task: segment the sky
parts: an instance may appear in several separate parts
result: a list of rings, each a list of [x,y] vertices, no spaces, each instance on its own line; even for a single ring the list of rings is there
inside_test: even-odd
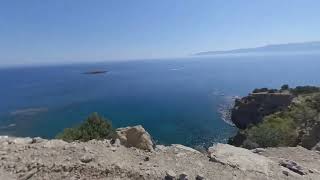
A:
[[[320,15],[320,0],[183,0],[22,0],[0,0],[0,65],[62,63],[87,62],[136,59],[156,59],[161,58],[184,57],[197,52],[215,50],[225,50],[239,48],[253,47],[270,44],[313,41],[320,40],[320,25],[319,21]]]

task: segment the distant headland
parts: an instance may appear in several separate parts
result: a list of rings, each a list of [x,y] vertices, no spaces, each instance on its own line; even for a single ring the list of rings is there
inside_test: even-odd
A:
[[[295,43],[277,44],[273,44],[259,47],[249,48],[234,49],[230,50],[214,51],[208,51],[196,53],[194,55],[198,56],[207,55],[229,54],[249,53],[269,53],[298,52],[308,52],[319,51],[320,53],[320,41],[314,41],[312,42],[305,42]]]

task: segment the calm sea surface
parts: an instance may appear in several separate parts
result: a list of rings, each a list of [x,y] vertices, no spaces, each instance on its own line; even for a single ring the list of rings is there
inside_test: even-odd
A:
[[[146,60],[126,62],[55,66],[48,67],[4,68],[0,69],[0,134],[20,136],[39,136],[47,138],[52,138],[64,128],[76,125],[93,112],[98,112],[112,121],[114,126],[119,127],[142,124],[157,141],[164,144],[177,143],[194,146],[216,142],[225,142],[227,138],[235,133],[236,129],[223,121],[217,111],[220,106],[226,103],[228,98],[235,95],[242,96],[246,94],[256,87],[266,87],[277,88],[286,83],[291,86],[302,85],[320,85],[320,55],[307,55],[227,56],[207,58],[197,58],[162,60]],[[110,71],[106,74],[86,75],[82,72],[96,69],[105,69]]]

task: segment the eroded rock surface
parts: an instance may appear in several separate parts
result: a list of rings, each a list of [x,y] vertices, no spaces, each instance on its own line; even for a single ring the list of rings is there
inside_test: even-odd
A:
[[[253,179],[263,180],[278,179],[312,179],[316,180],[320,179],[320,165],[319,161],[320,157],[319,153],[299,147],[293,148],[276,148],[261,150],[256,153],[229,145],[219,144],[209,149],[209,155],[201,153],[191,148],[180,145],[164,146],[158,146],[152,151],[148,151],[132,147],[129,148],[122,145],[114,146],[107,140],[102,141],[92,140],[88,142],[77,142],[69,143],[58,140],[50,140],[38,139],[31,142],[29,138],[24,141],[18,140],[25,143],[14,143],[17,138],[9,137],[0,138],[0,180],[4,179],[57,180],[84,179],[96,180],[109,179],[144,179],[148,180],[169,178],[176,179],[182,178],[186,179],[212,179],[231,180],[238,179],[242,180]],[[280,161],[284,159],[291,160],[300,166],[306,173],[302,175],[298,174],[287,168],[280,165]],[[214,162],[211,158],[215,158]]]
[[[239,148],[226,144],[217,144],[209,148],[209,156],[213,162],[221,163],[221,164],[225,165],[239,169],[244,172],[255,172],[259,173],[264,174],[267,176],[274,174],[278,174],[281,172],[278,172],[279,169],[277,164],[271,160],[265,157],[252,152],[252,151],[243,148]]]

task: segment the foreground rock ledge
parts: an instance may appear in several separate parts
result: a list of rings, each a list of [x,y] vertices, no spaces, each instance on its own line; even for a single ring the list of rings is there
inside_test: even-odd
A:
[[[143,150],[133,147],[129,148],[118,144],[112,144],[108,141],[99,141],[93,140],[85,143],[81,142],[68,143],[60,140],[47,140],[39,138],[24,138],[0,137],[0,180],[24,179],[40,180],[81,179],[99,180],[106,179],[163,179],[167,178],[176,179],[182,178],[195,179],[238,179],[257,179],[261,180],[268,179],[312,179],[316,180],[320,179],[320,154],[316,151],[311,151],[301,147],[260,149],[252,151],[224,144],[218,144],[210,148],[207,154],[201,153],[191,148],[180,145],[165,146],[159,145],[152,151]],[[284,166],[283,162],[287,162]]]

